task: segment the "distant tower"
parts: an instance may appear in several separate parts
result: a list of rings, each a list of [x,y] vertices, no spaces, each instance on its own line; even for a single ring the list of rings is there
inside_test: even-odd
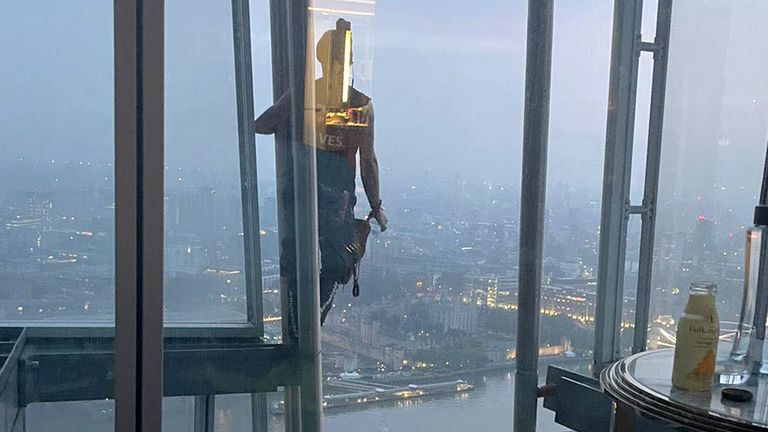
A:
[[[698,216],[693,234],[692,243],[692,250],[694,263],[697,265],[712,263],[715,238],[715,228],[714,223],[703,216]]]

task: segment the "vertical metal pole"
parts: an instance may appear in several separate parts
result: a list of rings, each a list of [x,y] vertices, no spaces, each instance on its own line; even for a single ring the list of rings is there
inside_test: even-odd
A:
[[[528,8],[525,108],[524,115],[520,235],[517,349],[515,384],[514,427],[515,432],[536,431],[536,421],[538,377],[540,303],[546,181],[553,28],[553,0],[529,0]]]
[[[646,347],[650,309],[651,285],[657,197],[658,192],[665,99],[670,30],[673,0],[659,0],[657,15],[656,33],[654,41],[654,59],[649,118],[649,129],[644,190],[642,221],[638,271],[638,281],[636,301],[633,353],[644,351]]]
[[[240,165],[241,191],[243,218],[247,319],[256,329],[257,336],[262,338],[264,333],[263,314],[263,295],[261,257],[257,161],[255,135],[253,130],[254,110],[249,0],[232,0],[235,76],[238,119],[238,130]],[[265,394],[253,393],[251,397],[252,417],[253,432],[267,432],[267,402]]]
[[[269,430],[268,426],[268,402],[265,393],[255,393],[251,395],[251,416],[252,432],[266,432]]]
[[[318,238],[316,157],[313,134],[305,137],[305,91],[313,95],[314,90],[307,64],[313,65],[314,57],[307,62],[307,57],[313,52],[307,44],[313,43],[307,36],[311,32],[308,28],[308,0],[288,0],[288,55],[289,86],[293,95],[290,124],[291,145],[293,154],[293,167],[295,214],[297,293],[298,341],[301,369],[300,392],[300,424],[302,432],[322,432],[322,384],[320,328],[320,303],[319,280],[320,263]]]
[[[287,387],[285,393],[285,427],[287,431],[320,431],[322,418],[321,363],[319,332],[319,266],[317,236],[316,170],[314,149],[303,145],[303,131],[307,17],[307,0],[272,1],[270,5],[272,30],[273,75],[274,95],[276,99],[288,91],[291,96],[290,129],[276,133],[276,158],[278,179],[278,210],[281,251],[281,286],[284,342],[298,345],[301,369],[300,387]],[[298,321],[297,335],[292,335],[291,326]]]
[[[278,220],[278,231],[280,247],[281,272],[280,279],[281,311],[283,318],[281,322],[283,343],[297,343],[291,337],[292,320],[296,312],[290,298],[295,298],[296,279],[294,274],[286,274],[284,268],[288,265],[283,261],[287,255],[295,255],[295,246],[290,241],[294,236],[295,226],[293,222],[294,209],[292,169],[293,161],[290,139],[286,130],[277,130],[275,134],[275,152]],[[270,0],[270,23],[272,66],[273,97],[275,101],[289,90],[288,75],[288,38],[287,23],[288,17],[286,3],[282,0]],[[286,432],[300,431],[299,412],[300,395],[298,386],[287,386],[284,390],[284,402],[285,406],[284,427]]]
[[[119,432],[154,431],[161,430],[163,366],[163,201],[164,167],[163,129],[164,1],[116,0],[114,4],[115,46],[115,155],[116,247],[115,384],[115,430]]]
[[[278,230],[281,263],[280,280],[281,307],[283,318],[281,322],[283,343],[294,343],[290,329],[295,314],[294,307],[290,299],[295,293],[295,274],[287,274],[285,269],[290,263],[283,262],[286,258],[293,259],[295,245],[289,241],[295,237],[293,182],[293,159],[289,131],[281,128],[275,131],[275,152],[277,196]],[[284,94],[290,91],[288,75],[288,34],[287,25],[288,17],[286,3],[280,0],[270,0],[270,9],[273,97],[274,103]]]
[[[197,395],[194,400],[194,432],[214,432],[215,399],[215,395]]]
[[[598,270],[597,300],[595,315],[594,373],[598,374],[605,367],[617,359],[620,354],[620,327],[622,315],[626,237],[629,213],[629,190],[631,173],[637,81],[640,49],[640,36],[642,13],[642,0],[615,0],[606,140]]]
[[[263,314],[260,233],[257,163],[255,135],[253,130],[254,114],[252,65],[250,27],[249,0],[232,0],[236,97],[237,103],[241,190],[243,218],[245,269],[247,312],[248,321],[256,327],[256,333],[263,337]]]

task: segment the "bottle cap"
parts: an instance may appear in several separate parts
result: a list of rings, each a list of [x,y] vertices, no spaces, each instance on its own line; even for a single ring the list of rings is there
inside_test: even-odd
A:
[[[753,393],[747,390],[738,388],[729,387],[722,389],[721,393],[723,398],[730,401],[737,402],[747,402],[751,401],[753,397]]]

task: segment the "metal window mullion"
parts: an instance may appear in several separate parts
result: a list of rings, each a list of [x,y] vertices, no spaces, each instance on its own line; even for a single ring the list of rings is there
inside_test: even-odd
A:
[[[288,9],[285,0],[270,0],[270,27],[273,99],[275,103],[279,97],[289,90],[288,75],[288,33],[287,29]],[[286,222],[292,219],[294,204],[292,194],[284,194],[283,190],[287,189],[286,182],[292,174],[293,159],[287,130],[279,129],[275,133],[275,151],[277,198],[278,226],[278,235],[281,251],[287,239],[291,238],[295,226]],[[299,410],[300,395],[298,386],[285,386],[284,391],[284,404],[285,408],[284,423],[284,428],[286,432],[300,431]],[[283,275],[281,270],[280,294],[281,300],[281,313],[283,317],[281,322],[283,343],[292,344],[296,342],[290,339],[290,322],[293,305],[290,300],[288,291],[293,289],[295,285],[287,280],[289,276]]]
[[[215,395],[198,395],[194,397],[194,417],[193,428],[194,432],[215,432],[215,427],[214,421],[215,417]]]
[[[287,188],[287,180],[291,180],[291,168],[293,164],[293,159],[287,130],[279,128],[275,131],[275,160],[277,197],[278,237],[281,251],[286,240],[292,237],[295,227],[288,223],[292,218],[294,204],[292,194],[283,193]],[[271,41],[273,97],[273,103],[277,101],[284,93],[289,91],[288,77],[287,9],[283,0],[270,0],[270,33]],[[281,301],[281,312],[283,316],[281,322],[283,343],[292,343],[296,342],[288,339],[290,322],[289,311],[291,306],[288,296],[288,289],[290,285],[286,283],[287,276],[281,273],[280,289]]]
[[[647,150],[643,205],[646,210],[642,215],[641,239],[639,255],[637,296],[636,297],[634,339],[633,344],[633,354],[645,350],[647,338],[650,308],[651,286],[657,200],[659,182],[666,83],[672,8],[672,0],[659,0],[657,15],[653,71],[650,106],[648,143]]]
[[[515,375],[514,428],[516,432],[536,431],[538,375],[540,301],[542,274],[542,265],[549,116],[553,30],[553,0],[530,0],[528,4],[525,109],[524,113],[520,227],[520,242],[518,288],[517,368]]]
[[[251,406],[251,428],[252,432],[267,432],[269,429],[269,406],[266,395],[265,393],[253,393],[250,398]]]
[[[232,0],[234,51],[236,94],[238,122],[238,131],[244,246],[247,315],[248,321],[256,327],[258,335],[263,335],[262,272],[261,265],[259,204],[257,162],[255,134],[253,130],[254,113],[252,63],[251,50],[249,0]]]
[[[264,333],[263,312],[263,292],[261,258],[258,181],[256,145],[255,134],[253,130],[254,113],[251,38],[249,0],[232,0],[235,75],[236,79],[236,94],[238,118],[238,129],[243,220],[247,315],[248,321],[255,327],[258,338],[263,338]],[[262,393],[254,393],[250,395],[251,405],[252,432],[266,432],[268,428],[267,418],[268,406],[266,395]]]
[[[598,373],[620,356],[620,326],[622,317],[625,256],[626,252],[626,236],[629,212],[629,189],[631,177],[632,154],[640,45],[640,35],[642,16],[642,0],[616,0],[614,10],[613,33],[604,170],[604,174],[598,267],[598,278],[595,323],[594,372]]]
[[[276,159],[278,178],[278,189],[287,193],[278,196],[278,213],[281,247],[295,248],[295,259],[296,279],[292,281],[283,280],[281,294],[283,317],[283,340],[298,345],[300,361],[300,386],[285,388],[285,427],[287,431],[321,431],[322,424],[321,358],[319,328],[319,262],[317,236],[316,170],[314,150],[303,144],[304,99],[307,22],[307,0],[272,0],[270,4],[273,64],[273,81],[274,97],[278,98],[288,90],[291,94],[291,107],[290,130],[276,133]],[[298,340],[288,340],[291,313],[298,317]],[[295,239],[295,245],[284,244],[291,234]],[[288,289],[296,289],[291,294],[297,300],[295,304],[290,301]],[[292,220],[294,224],[287,224],[285,220]],[[281,279],[294,276],[284,274]]]
[[[287,0],[288,60],[289,86],[293,95],[290,124],[291,147],[293,155],[293,177],[295,212],[298,342],[301,369],[300,390],[300,431],[322,431],[322,372],[320,332],[320,299],[319,280],[320,264],[318,236],[316,155],[313,143],[315,133],[309,132],[311,136],[305,136],[305,91],[313,95],[314,87],[306,90],[305,86],[315,84],[308,75],[307,56],[311,55],[308,45],[311,32],[308,13],[308,0]],[[313,130],[314,123],[308,128]]]
[[[116,0],[114,4],[115,108],[115,182],[116,213],[115,218],[115,385],[115,430],[119,432],[156,431],[161,429],[163,365],[163,266],[164,147],[163,143],[164,1]]]

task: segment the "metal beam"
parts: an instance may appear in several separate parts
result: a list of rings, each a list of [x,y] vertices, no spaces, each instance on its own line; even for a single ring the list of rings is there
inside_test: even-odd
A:
[[[199,395],[194,397],[194,421],[193,428],[194,432],[214,432],[215,428],[214,424],[215,414],[215,395]]]
[[[597,375],[602,369],[620,356],[620,325],[622,316],[626,238],[629,213],[629,189],[631,177],[632,155],[642,15],[642,0],[616,0],[614,8],[613,33],[607,121],[601,222],[599,248],[597,298],[595,321],[594,371]]]
[[[544,219],[549,119],[553,26],[553,0],[529,0],[528,8],[525,108],[524,115],[520,231],[519,276],[517,347],[515,382],[514,427],[515,432],[527,432],[536,430],[540,305]]]
[[[238,339],[245,340],[252,344],[260,338],[255,327],[248,323],[212,323],[208,325],[201,323],[196,323],[185,325],[180,324],[169,327],[164,327],[164,338],[196,338],[225,339]],[[4,328],[26,330],[29,337],[36,338],[113,338],[115,334],[115,327],[106,327],[104,323],[84,323],[81,327],[70,323],[52,323],[48,326],[37,324],[30,327],[23,327],[24,322],[18,321]],[[0,323],[1,328],[4,323]]]
[[[116,339],[114,359],[115,430],[119,432],[156,431],[161,429],[163,366],[163,291],[164,129],[164,2],[160,0],[114,0],[115,143],[115,192],[116,204],[115,227],[116,238],[115,265],[115,323]]]
[[[635,322],[633,346],[633,353],[644,351],[646,346],[650,308],[651,286],[657,200],[659,181],[667,70],[672,9],[673,0],[659,0],[658,7],[655,39],[653,44],[655,48],[652,81],[647,152],[643,203],[642,207],[648,210],[641,214],[642,221],[638,271],[638,281],[635,311]]]
[[[4,431],[24,430],[24,404],[21,402],[23,397],[23,380],[24,376],[19,369],[20,364],[19,360],[27,342],[26,332],[22,331],[14,336],[3,338],[5,344],[10,344],[3,347],[2,357],[2,367],[0,370],[0,429]]]
[[[278,221],[278,233],[280,248],[280,284],[282,323],[282,337],[284,343],[297,343],[291,327],[295,325],[295,292],[296,284],[295,271],[288,271],[295,256],[295,244],[292,240],[295,236],[293,181],[293,153],[288,129],[280,128],[275,131],[275,153]],[[273,99],[275,103],[284,94],[290,91],[288,76],[288,31],[287,26],[288,16],[286,4],[283,0],[271,0],[270,8]]]
[[[255,326],[259,338],[263,337],[264,330],[263,315],[263,294],[261,262],[257,159],[255,134],[253,130],[254,112],[250,17],[249,0],[232,0],[235,74],[236,78],[236,93],[238,117],[238,126],[244,242],[247,311],[248,321]],[[266,432],[268,408],[265,394],[251,394],[252,432]]]
[[[314,129],[314,123],[305,126],[305,95],[314,95],[314,82],[309,72],[314,62],[312,55],[314,43],[312,39],[311,19],[308,13],[308,0],[287,0],[288,60],[288,75],[290,91],[293,95],[290,116],[290,133],[293,158],[293,189],[295,204],[295,229],[296,253],[298,340],[301,367],[300,396],[300,431],[305,432],[322,432],[322,359],[320,336],[320,299],[319,280],[320,266],[318,237],[316,156],[314,142]]]
[[[299,381],[297,372],[299,361],[295,347],[280,345],[247,346],[241,343],[223,344],[213,344],[209,341],[198,340],[166,344],[163,380],[164,396],[185,396],[274,392],[280,386],[298,385]],[[95,340],[69,339],[29,339],[20,358],[20,404],[24,405],[35,402],[48,402],[82,400],[96,400],[115,397],[115,356],[111,339]]]
[[[641,51],[648,52],[652,52],[654,53],[659,51],[659,50],[663,48],[655,42],[649,42],[641,41],[639,47]]]
[[[278,232],[280,248],[281,271],[280,286],[282,323],[282,338],[284,344],[294,344],[298,343],[294,330],[296,323],[296,291],[297,283],[293,261],[296,255],[295,234],[295,200],[293,194],[293,149],[289,130],[279,129],[275,133],[275,148],[278,224]],[[282,0],[270,0],[270,24],[272,67],[273,99],[275,102],[284,94],[291,91],[289,76],[289,19],[289,2]],[[284,419],[284,428],[286,432],[300,431],[300,392],[298,386],[286,386],[284,393],[285,414]]]
[[[548,365],[546,381],[548,385],[556,387],[554,393],[544,397],[544,407],[555,412],[555,422],[575,431],[609,431],[612,411],[612,401],[602,390],[598,379],[590,377],[553,365]]]
[[[259,203],[256,146],[255,134],[253,130],[254,112],[249,0],[232,0],[234,49],[235,78],[238,121],[238,132],[244,244],[246,293],[247,313],[248,321],[257,327],[257,332],[263,335],[263,314]]]
[[[253,432],[267,432],[269,429],[269,408],[266,393],[251,393],[251,420],[252,426],[251,428]]]

